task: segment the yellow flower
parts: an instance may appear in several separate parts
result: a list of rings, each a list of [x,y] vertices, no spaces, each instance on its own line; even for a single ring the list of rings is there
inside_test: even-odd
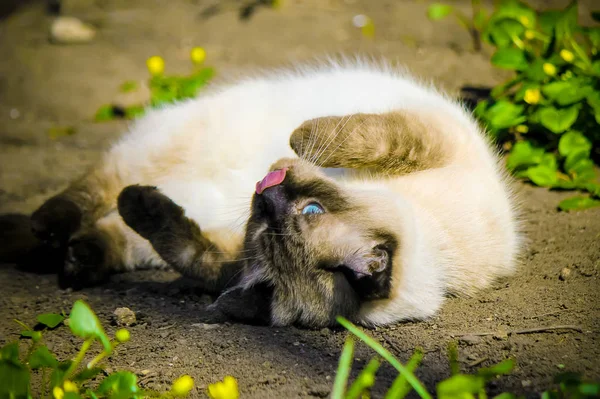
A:
[[[546,74],[550,76],[554,76],[556,74],[557,70],[555,66],[553,64],[549,63],[544,63],[543,66],[543,70]]]
[[[530,25],[530,21],[528,17],[524,16],[520,16],[519,19],[519,20],[521,23],[523,25],[527,27],[531,26]]]
[[[118,342],[122,343],[126,342],[130,340],[130,332],[126,329],[120,329],[115,332],[115,337]]]
[[[175,397],[186,397],[194,387],[194,381],[192,377],[188,375],[184,375],[175,380],[171,388],[171,391]]]
[[[524,101],[529,104],[536,104],[540,101],[541,95],[541,94],[539,89],[527,89],[525,92],[524,97]]]
[[[63,388],[65,392],[71,392],[76,393],[78,392],[78,388],[76,384],[71,381],[67,380],[66,380],[63,385]]]
[[[58,387],[54,387],[52,393],[53,391],[53,397],[56,399],[63,399],[64,395],[64,392],[62,388]]]
[[[190,57],[192,61],[196,64],[200,64],[205,60],[206,56],[206,51],[201,47],[195,47],[191,50],[190,55]]]
[[[239,394],[237,382],[235,378],[231,376],[226,376],[222,382],[217,382],[208,386],[208,396],[212,399],[239,399]]]
[[[149,71],[152,76],[161,75],[164,71],[165,67],[165,63],[162,57],[158,56],[153,56],[149,58],[148,58],[146,62],[147,67]]]
[[[527,133],[529,130],[528,126],[524,125],[520,124],[522,125],[517,125],[515,128],[516,131],[520,133]]]
[[[536,32],[532,30],[526,30],[525,33],[525,38],[529,40],[531,40],[535,38],[536,34]]]
[[[574,58],[574,54],[571,51],[564,49],[560,51],[560,55],[563,60],[567,62],[572,62]]]

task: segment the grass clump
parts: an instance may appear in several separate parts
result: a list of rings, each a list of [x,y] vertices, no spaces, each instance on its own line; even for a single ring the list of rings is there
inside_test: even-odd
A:
[[[515,367],[515,359],[507,359],[490,367],[479,368],[474,374],[461,374],[458,362],[458,351],[456,343],[451,343],[448,348],[448,355],[450,363],[451,376],[436,384],[436,397],[440,399],[487,399],[486,384],[499,376],[509,374]],[[365,343],[398,371],[398,375],[384,396],[385,399],[402,399],[414,390],[421,399],[429,399],[433,397],[414,374],[423,357],[422,350],[416,350],[405,366],[376,341],[343,317],[338,317],[337,321],[353,335]],[[347,390],[352,361],[354,346],[354,339],[350,335],[346,340],[340,359],[331,399],[339,399],[370,398],[370,388],[373,386],[380,363],[378,358],[371,360]],[[557,375],[554,380],[557,387],[546,391],[540,395],[541,399],[586,399],[597,398],[600,393],[600,382],[590,382],[582,380],[580,375],[568,372]],[[518,397],[511,393],[502,393],[493,397],[495,399],[515,399]]]
[[[566,199],[558,204],[559,209],[566,211],[600,206],[600,190],[595,169],[600,161],[600,27],[584,27],[579,24],[577,0],[564,9],[538,12],[519,0],[497,0],[495,10],[488,17],[482,8],[479,0],[474,0],[472,21],[449,5],[438,3],[431,5],[428,12],[430,19],[437,20],[453,14],[479,39],[495,48],[490,62],[496,67],[514,72],[514,76],[506,82],[494,88],[489,99],[480,102],[475,109],[475,114],[488,129],[493,139],[509,150],[507,168],[517,176],[536,185],[561,190],[578,190],[586,194]],[[594,11],[591,17],[600,22],[600,13]]]
[[[140,104],[124,107],[113,104],[104,105],[97,110],[95,117],[96,122],[103,122],[118,119],[134,119],[143,115],[148,108],[155,108],[195,97],[198,93],[213,77],[215,73],[213,68],[203,66],[206,55],[205,49],[195,46],[190,52],[190,59],[193,65],[193,71],[188,75],[165,75],[165,60],[159,56],[152,56],[146,60],[146,65],[150,75],[148,86],[150,90],[150,98],[147,104]],[[127,81],[120,85],[120,91],[125,93],[137,90],[140,86],[134,81]]]
[[[113,339],[109,338],[96,315],[84,301],[78,300],[74,304],[68,317],[64,314],[43,314],[36,318],[42,330],[31,328],[21,321],[15,321],[24,328],[20,335],[31,340],[24,355],[21,353],[19,341],[9,343],[0,349],[0,398],[23,399],[51,397],[55,399],[99,399],[103,398],[118,399],[141,398],[169,398],[186,397],[194,387],[193,379],[187,375],[182,376],[175,381],[168,392],[157,392],[145,390],[138,386],[137,375],[128,371],[118,371],[108,374],[102,367],[102,361],[112,354],[115,347],[129,341],[131,337],[130,332],[125,329],[117,330]],[[62,323],[68,324],[73,335],[84,340],[76,356],[71,360],[59,360],[43,342],[44,335],[50,330],[57,328]],[[94,344],[100,344],[102,350],[88,362],[84,364],[84,359]],[[35,373],[41,374],[41,381],[36,389],[32,389],[31,376]]]

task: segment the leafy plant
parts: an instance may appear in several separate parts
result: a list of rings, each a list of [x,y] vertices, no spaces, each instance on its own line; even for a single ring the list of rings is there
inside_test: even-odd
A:
[[[448,355],[450,363],[451,376],[436,384],[436,396],[440,399],[486,399],[488,396],[485,389],[486,384],[499,376],[509,374],[513,369],[516,362],[512,359],[507,359],[493,366],[480,368],[473,374],[461,374],[458,362],[458,351],[456,343],[451,343],[448,348]],[[343,317],[338,317],[337,321],[356,337],[362,341],[400,372],[383,398],[388,399],[401,399],[407,396],[413,389],[423,399],[428,399],[433,397],[414,374],[422,359],[424,353],[418,348],[406,365],[402,365],[394,356],[376,341]],[[370,398],[370,389],[374,384],[377,371],[380,365],[380,358],[373,358],[359,374],[350,387],[346,389],[352,365],[354,341],[350,335],[346,340],[340,358],[331,398],[338,399]],[[580,375],[568,372],[557,375],[554,381],[559,387],[541,393],[541,399],[561,399],[566,398],[581,399],[596,398],[600,393],[600,382],[591,382],[583,380]],[[517,399],[516,395],[509,393],[501,393],[492,399]]]
[[[506,167],[516,175],[540,186],[564,190],[581,190],[589,194],[566,199],[557,206],[562,210],[584,209],[600,205],[600,190],[594,166],[594,158],[598,162],[600,152],[600,27],[579,27],[577,20],[577,3],[573,2],[563,11],[537,12],[518,0],[503,0],[490,18],[483,37],[497,49],[490,61],[497,67],[514,71],[514,77],[493,89],[490,98],[479,103],[475,109],[475,114],[487,127],[493,138],[510,150]]]
[[[169,391],[161,393],[141,389],[138,384],[137,377],[134,373],[127,371],[118,371],[111,374],[106,373],[101,366],[101,362],[112,353],[115,347],[130,340],[130,332],[125,329],[117,330],[113,339],[108,337],[96,315],[85,302],[79,300],[74,303],[68,319],[62,314],[45,314],[37,316],[37,320],[42,327],[42,331],[28,327],[24,322],[14,320],[25,329],[21,333],[21,337],[32,339],[24,356],[21,354],[19,341],[9,343],[0,349],[0,398],[29,399],[33,397],[46,397],[51,392],[54,399],[98,399],[102,398],[123,399],[148,397],[171,398],[187,396],[193,387],[193,379],[189,376],[185,375],[176,380]],[[63,322],[67,323],[74,336],[84,339],[79,351],[73,360],[59,360],[42,341],[46,331],[56,328]],[[100,343],[103,350],[84,365],[84,358],[94,343]],[[41,374],[41,380],[38,389],[32,390],[31,383],[33,373]]]
[[[473,49],[479,52],[482,48],[481,38],[482,32],[486,29],[488,21],[488,16],[481,4],[481,0],[471,0],[471,15],[469,16],[452,6],[444,3],[434,3],[429,6],[427,12],[428,18],[434,21],[441,20],[449,16],[454,16],[459,24],[469,33],[472,41]]]
[[[165,63],[162,57],[156,56],[150,57],[146,62],[148,70],[151,76],[148,83],[151,95],[148,104],[142,104],[125,107],[112,104],[108,104],[101,107],[96,111],[95,120],[99,122],[108,121],[121,118],[134,119],[144,114],[147,108],[153,108],[195,97],[201,88],[205,86],[215,74],[214,69],[202,66],[206,56],[204,49],[200,47],[194,47],[190,53],[190,58],[194,66],[193,72],[188,76],[164,75]],[[139,87],[135,81],[126,81],[120,87],[121,92],[129,92],[134,91]]]

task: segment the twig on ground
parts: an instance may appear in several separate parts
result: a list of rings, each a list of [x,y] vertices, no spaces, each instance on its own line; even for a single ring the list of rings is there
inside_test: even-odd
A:
[[[483,357],[483,358],[478,359],[468,364],[467,363],[467,367],[474,367],[479,365],[490,358],[486,357]]]
[[[537,327],[526,329],[508,331],[507,333],[508,335],[515,334],[520,334],[539,333],[548,332],[556,330],[573,330],[579,332],[583,332],[583,329],[581,327],[573,325],[556,325],[558,326]],[[460,337],[465,336],[483,336],[496,335],[498,332],[483,332],[481,333],[475,333],[455,334],[454,336]]]

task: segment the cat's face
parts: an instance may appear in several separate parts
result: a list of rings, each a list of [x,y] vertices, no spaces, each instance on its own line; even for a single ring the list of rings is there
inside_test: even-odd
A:
[[[397,241],[392,234],[376,226],[369,217],[369,206],[345,192],[341,187],[321,173],[320,169],[301,160],[281,160],[272,167],[273,172],[257,185],[257,191],[253,197],[251,213],[248,224],[245,245],[252,258],[245,281],[249,285],[260,283],[273,289],[270,301],[271,322],[276,325],[296,324],[313,327],[333,325],[338,314],[353,319],[363,300],[384,298],[389,295],[392,255],[397,246]]]

